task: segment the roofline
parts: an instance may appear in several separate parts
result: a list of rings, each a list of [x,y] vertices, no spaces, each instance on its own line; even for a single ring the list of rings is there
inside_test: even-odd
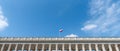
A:
[[[75,37],[61,38],[36,38],[34,37],[35,38],[30,38],[26,37],[28,38],[24,37],[19,37],[21,38],[17,37],[2,37],[1,36],[0,41],[120,41],[120,38],[79,38]]]

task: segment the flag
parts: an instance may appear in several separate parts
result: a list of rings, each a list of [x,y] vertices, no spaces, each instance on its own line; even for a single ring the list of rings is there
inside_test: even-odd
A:
[[[60,29],[59,32],[63,32],[63,29]]]

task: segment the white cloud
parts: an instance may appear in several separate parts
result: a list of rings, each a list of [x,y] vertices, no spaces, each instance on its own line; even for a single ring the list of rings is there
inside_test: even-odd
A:
[[[67,35],[64,37],[78,37],[78,36],[74,34],[69,34],[71,35]]]
[[[120,1],[118,0],[115,2],[114,2],[111,0],[92,0],[90,3],[90,9],[89,14],[90,12],[91,19],[86,22],[83,28],[80,29],[83,30],[87,30],[87,32],[89,32],[93,34],[94,35],[99,35],[97,34],[101,35],[105,35],[109,36],[114,35],[114,36],[119,34],[120,32],[120,28],[119,30],[120,26],[120,8],[119,4],[120,6]],[[92,24],[95,26],[90,26],[92,28],[89,28],[89,25],[91,25]]]
[[[1,31],[7,27],[8,27],[7,18],[6,19],[4,15],[3,14],[1,6],[0,8],[0,31]]]
[[[89,24],[80,29],[83,30],[91,30],[96,28],[98,26],[94,24]]]

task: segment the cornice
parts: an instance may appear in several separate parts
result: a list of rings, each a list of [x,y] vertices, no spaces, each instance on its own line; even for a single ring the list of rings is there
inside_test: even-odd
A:
[[[10,38],[7,37],[5,38],[0,38],[0,41],[120,41],[120,38],[72,38],[74,37],[70,38],[20,38],[14,37],[16,38],[8,37]]]

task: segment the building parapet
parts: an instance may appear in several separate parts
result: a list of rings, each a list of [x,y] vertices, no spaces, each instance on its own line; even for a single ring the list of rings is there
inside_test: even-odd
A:
[[[10,37],[12,38],[0,38],[0,41],[120,41],[120,38],[18,38],[16,37],[14,38]]]

